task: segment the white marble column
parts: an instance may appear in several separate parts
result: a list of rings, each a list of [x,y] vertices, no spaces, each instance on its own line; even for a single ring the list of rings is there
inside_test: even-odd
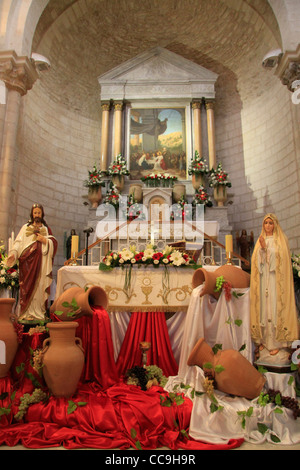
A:
[[[108,148],[109,130],[109,116],[110,104],[108,103],[104,103],[101,105],[102,111],[102,121],[101,142],[100,167],[101,171],[106,171],[107,169]]]
[[[214,103],[211,101],[207,101],[206,103],[207,121],[208,143],[209,159],[209,168],[215,168],[216,166],[216,154],[215,133],[214,108]]]

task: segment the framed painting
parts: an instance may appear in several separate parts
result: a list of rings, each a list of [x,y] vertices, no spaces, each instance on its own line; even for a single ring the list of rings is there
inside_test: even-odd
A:
[[[172,176],[176,176],[179,180],[183,180],[187,179],[187,164],[186,131],[186,106],[181,107],[175,107],[131,108],[129,114],[129,154],[130,180],[137,180],[151,173],[155,173],[168,174]]]

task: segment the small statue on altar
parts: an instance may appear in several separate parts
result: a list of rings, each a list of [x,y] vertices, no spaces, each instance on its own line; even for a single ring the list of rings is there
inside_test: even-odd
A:
[[[76,230],[74,229],[72,229],[69,236],[66,241],[66,258],[68,261],[71,257],[71,253],[72,237],[74,235],[76,235]]]
[[[50,228],[44,220],[44,208],[39,204],[34,204],[31,209],[30,218],[27,224],[23,225],[10,250],[7,261],[7,266],[12,266],[19,260],[20,310],[19,322],[39,322],[45,320],[48,298],[50,294],[50,288],[52,281],[52,271],[53,261],[57,248],[57,241],[53,236]]]
[[[250,236],[247,235],[247,232],[244,228],[241,233],[241,235],[240,236],[238,231],[236,234],[236,242],[240,252],[240,255],[249,262],[251,257],[250,255],[254,245],[254,236],[252,230]],[[249,269],[249,265],[243,261],[242,262],[243,269]]]
[[[290,363],[290,358],[292,342],[298,339],[299,335],[298,328],[298,322],[295,301],[294,286],[290,251],[288,240],[281,228],[277,218],[274,214],[268,214],[264,217],[261,234],[255,245],[252,257],[251,269],[250,292],[251,330],[252,338],[256,345],[256,355],[259,362],[267,364],[285,365]]]

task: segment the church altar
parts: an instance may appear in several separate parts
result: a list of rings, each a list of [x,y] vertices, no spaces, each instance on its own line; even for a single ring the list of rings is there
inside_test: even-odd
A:
[[[149,266],[132,267],[130,273],[128,267],[120,268],[115,268],[110,271],[103,271],[99,270],[98,266],[64,266],[59,269],[57,274],[56,299],[67,289],[71,287],[80,287],[84,289],[93,286],[101,286],[105,291],[108,298],[108,312],[116,311],[129,312],[139,311],[142,312],[151,312],[158,311],[169,312],[186,311],[189,305],[190,298],[192,291],[192,280],[195,270],[191,268],[178,268],[171,266],[167,268],[161,267],[156,268]],[[218,266],[206,266],[205,269],[210,270],[215,270]]]
[[[188,307],[192,290],[192,278],[195,270],[191,268],[161,267],[157,268],[150,266],[115,268],[110,271],[103,271],[99,270],[98,266],[65,266],[58,270],[57,278],[56,300],[62,292],[71,287],[75,287],[87,288],[93,285],[102,287],[105,291],[107,295],[109,304],[108,309],[109,312],[115,311],[132,312],[137,310],[145,312],[162,311],[167,312],[186,311]],[[217,268],[216,267],[207,267],[208,270]]]

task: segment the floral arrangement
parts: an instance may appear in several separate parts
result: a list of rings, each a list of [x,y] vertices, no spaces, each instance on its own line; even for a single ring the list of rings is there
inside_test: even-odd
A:
[[[104,204],[109,204],[113,205],[116,209],[119,207],[119,203],[120,195],[115,185],[111,182],[110,184],[110,188],[108,189],[103,201]]]
[[[19,278],[18,265],[11,267],[7,267],[7,259],[8,255],[6,254],[4,245],[0,245],[0,289],[6,289],[13,290],[19,288]]]
[[[125,160],[121,154],[118,154],[115,159],[113,163],[111,163],[108,169],[107,174],[110,176],[117,176],[128,175],[130,174],[126,166],[126,164]]]
[[[211,169],[209,176],[209,186],[212,187],[222,186],[231,187],[231,183],[228,179],[228,175],[222,168],[222,163],[218,163],[216,171],[215,169]]]
[[[192,257],[187,254],[181,252],[175,248],[167,245],[163,251],[157,251],[155,246],[149,243],[144,251],[137,251],[135,245],[133,245],[120,251],[112,252],[107,254],[99,265],[99,270],[108,270],[117,267],[124,267],[127,265],[139,265],[159,267],[160,266],[192,267],[194,268],[198,267]]]
[[[146,186],[155,187],[161,186],[166,187],[171,187],[175,184],[174,183],[178,178],[167,173],[162,174],[160,173],[151,173],[141,178],[141,181],[146,183],[148,185]]]
[[[192,214],[192,211],[190,206],[187,201],[183,195],[180,199],[176,204],[174,209],[171,213],[170,219],[172,220],[181,219],[179,218],[185,219],[185,217]]]
[[[88,179],[84,181],[84,186],[89,188],[94,187],[104,186],[105,184],[102,180],[102,178],[101,171],[97,169],[96,164],[93,167],[92,171],[88,171]]]
[[[200,157],[199,153],[196,149],[194,158],[192,158],[188,171],[189,175],[196,174],[200,174],[204,175],[209,173],[209,170],[206,161],[203,157]]]
[[[139,217],[141,221],[141,219],[145,219],[146,217],[144,213],[140,210],[142,206],[138,203],[136,201],[133,194],[129,194],[127,202],[126,214],[126,218],[131,221]]]
[[[213,205],[211,200],[203,186],[200,186],[198,190],[195,193],[192,202],[192,206],[195,206],[199,204],[206,205],[204,206],[210,207]]]

